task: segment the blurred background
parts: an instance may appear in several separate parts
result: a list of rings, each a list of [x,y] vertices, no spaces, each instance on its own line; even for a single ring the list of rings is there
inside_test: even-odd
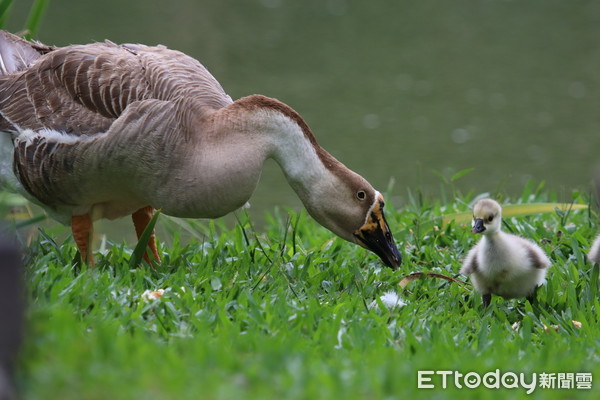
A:
[[[455,183],[460,191],[521,193],[525,183],[531,179],[567,196],[574,189],[590,190],[593,171],[600,164],[600,87],[600,2],[579,0],[531,0],[526,2],[489,0],[421,1],[397,0],[230,0],[210,1],[188,0],[113,0],[97,1],[63,0],[50,2],[36,37],[39,41],[59,46],[109,39],[117,43],[130,42],[166,45],[195,57],[205,65],[234,99],[256,93],[278,98],[296,109],[306,119],[323,147],[382,191],[395,181],[391,204],[402,207],[408,188],[421,191],[427,196],[438,196],[442,181],[465,169],[474,169]],[[267,163],[261,182],[251,201],[250,213],[258,218],[277,205],[302,207],[275,162]],[[22,28],[32,1],[19,0],[14,5],[7,27],[14,32]]]

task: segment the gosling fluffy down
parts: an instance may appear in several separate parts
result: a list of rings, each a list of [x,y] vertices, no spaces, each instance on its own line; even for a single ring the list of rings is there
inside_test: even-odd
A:
[[[551,265],[550,260],[541,248],[533,242],[512,234],[501,232],[502,208],[496,201],[489,199],[482,199],[475,204],[473,212],[472,232],[483,235],[482,239],[471,249],[465,259],[460,272],[469,275],[475,289],[482,294],[484,306],[490,305],[491,294],[501,296],[506,299],[526,297],[529,301],[533,301],[537,288],[545,282],[546,271]]]
[[[588,256],[588,260],[593,263],[600,263],[600,235],[598,235],[595,239],[589,251]]]

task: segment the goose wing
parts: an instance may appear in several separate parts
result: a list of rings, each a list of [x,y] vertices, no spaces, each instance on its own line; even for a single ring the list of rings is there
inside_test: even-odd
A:
[[[182,53],[159,46],[154,47],[128,44],[120,45],[109,42],[67,46],[62,48],[43,47],[43,51],[36,49],[34,44],[20,40],[6,40],[11,36],[1,35],[0,42],[1,53],[24,54],[26,59],[16,67],[4,70],[0,77],[0,113],[3,119],[0,126],[11,126],[16,132],[28,129],[35,131],[46,129],[76,135],[88,135],[107,131],[132,103],[152,99],[175,102],[178,108],[174,111],[183,119],[191,112],[200,117],[233,102],[212,75],[196,60]]]
[[[87,213],[92,204],[120,199],[126,203],[134,198],[130,191],[139,186],[152,187],[154,179],[158,187],[162,183],[163,173],[178,169],[178,157],[173,157],[178,151],[179,142],[168,137],[179,128],[174,120],[173,103],[154,99],[133,102],[105,133],[75,136],[48,131],[25,131],[15,139],[13,169],[25,191],[41,204],[61,214],[58,210],[65,207],[79,210],[79,213]]]

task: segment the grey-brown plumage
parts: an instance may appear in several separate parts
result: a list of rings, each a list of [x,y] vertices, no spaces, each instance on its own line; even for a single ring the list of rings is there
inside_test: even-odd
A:
[[[265,159],[272,158],[281,166],[288,181],[313,217],[320,223],[343,238],[375,251],[390,266],[398,266],[401,258],[383,216],[383,198],[365,179],[347,168],[318,145],[309,127],[298,113],[280,101],[260,95],[252,95],[233,102],[213,76],[196,60],[182,53],[163,47],[105,42],[59,48],[28,42],[6,32],[0,32],[0,55],[4,61],[0,79],[0,131],[14,132],[13,171],[24,191],[62,222],[72,224],[80,250],[84,251],[92,221],[101,218],[115,219],[132,213],[137,229],[147,224],[147,210],[153,208],[177,217],[216,218],[241,207],[254,191]],[[6,169],[4,159],[0,164],[0,172]],[[371,231],[378,239],[368,238]],[[379,223],[369,222],[373,216]]]
[[[196,60],[179,52],[160,46],[154,47],[128,44],[120,46],[108,41],[86,45],[76,45],[57,49],[39,46],[39,58],[32,61],[33,55],[28,58],[26,64],[31,65],[35,62],[35,68],[21,68],[5,72],[0,79],[0,108],[3,118],[13,125],[34,130],[46,128],[77,135],[94,134],[108,130],[113,122],[124,113],[127,107],[135,102],[153,99],[181,103],[188,103],[195,113],[204,114],[223,107],[232,102],[212,75]],[[16,43],[19,38],[2,31],[5,42],[7,37]],[[20,48],[26,48],[27,42],[22,40]]]
[[[120,46],[110,42],[70,46],[58,49],[38,44],[32,47],[26,41],[6,32],[1,32],[0,45],[2,49],[14,48],[27,56],[21,63],[15,62],[12,70],[6,69],[0,79],[0,125],[11,131],[33,131],[18,140],[14,156],[14,171],[28,193],[60,214],[60,206],[76,206],[90,189],[76,183],[85,180],[90,171],[102,166],[97,153],[101,151],[116,155],[106,167],[118,172],[129,166],[130,150],[135,150],[140,139],[139,134],[148,135],[148,141],[152,140],[152,133],[160,132],[161,137],[153,143],[167,151],[174,145],[170,141],[179,141],[193,134],[193,118],[199,119],[233,102],[219,84],[199,62],[181,53],[161,46],[126,45]],[[89,137],[78,141],[71,137],[52,134],[36,134],[44,130]],[[113,137],[118,140],[103,140],[101,135]],[[148,166],[158,167],[155,161]]]

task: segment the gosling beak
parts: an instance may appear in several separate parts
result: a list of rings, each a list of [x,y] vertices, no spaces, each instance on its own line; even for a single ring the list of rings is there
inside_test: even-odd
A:
[[[472,232],[476,234],[484,232],[486,229],[484,225],[483,219],[477,218],[476,217],[473,221]]]
[[[386,266],[397,269],[401,262],[401,255],[396,245],[383,213],[383,205],[384,207],[383,197],[379,195],[364,225],[359,228],[354,234],[356,243],[378,255]]]

